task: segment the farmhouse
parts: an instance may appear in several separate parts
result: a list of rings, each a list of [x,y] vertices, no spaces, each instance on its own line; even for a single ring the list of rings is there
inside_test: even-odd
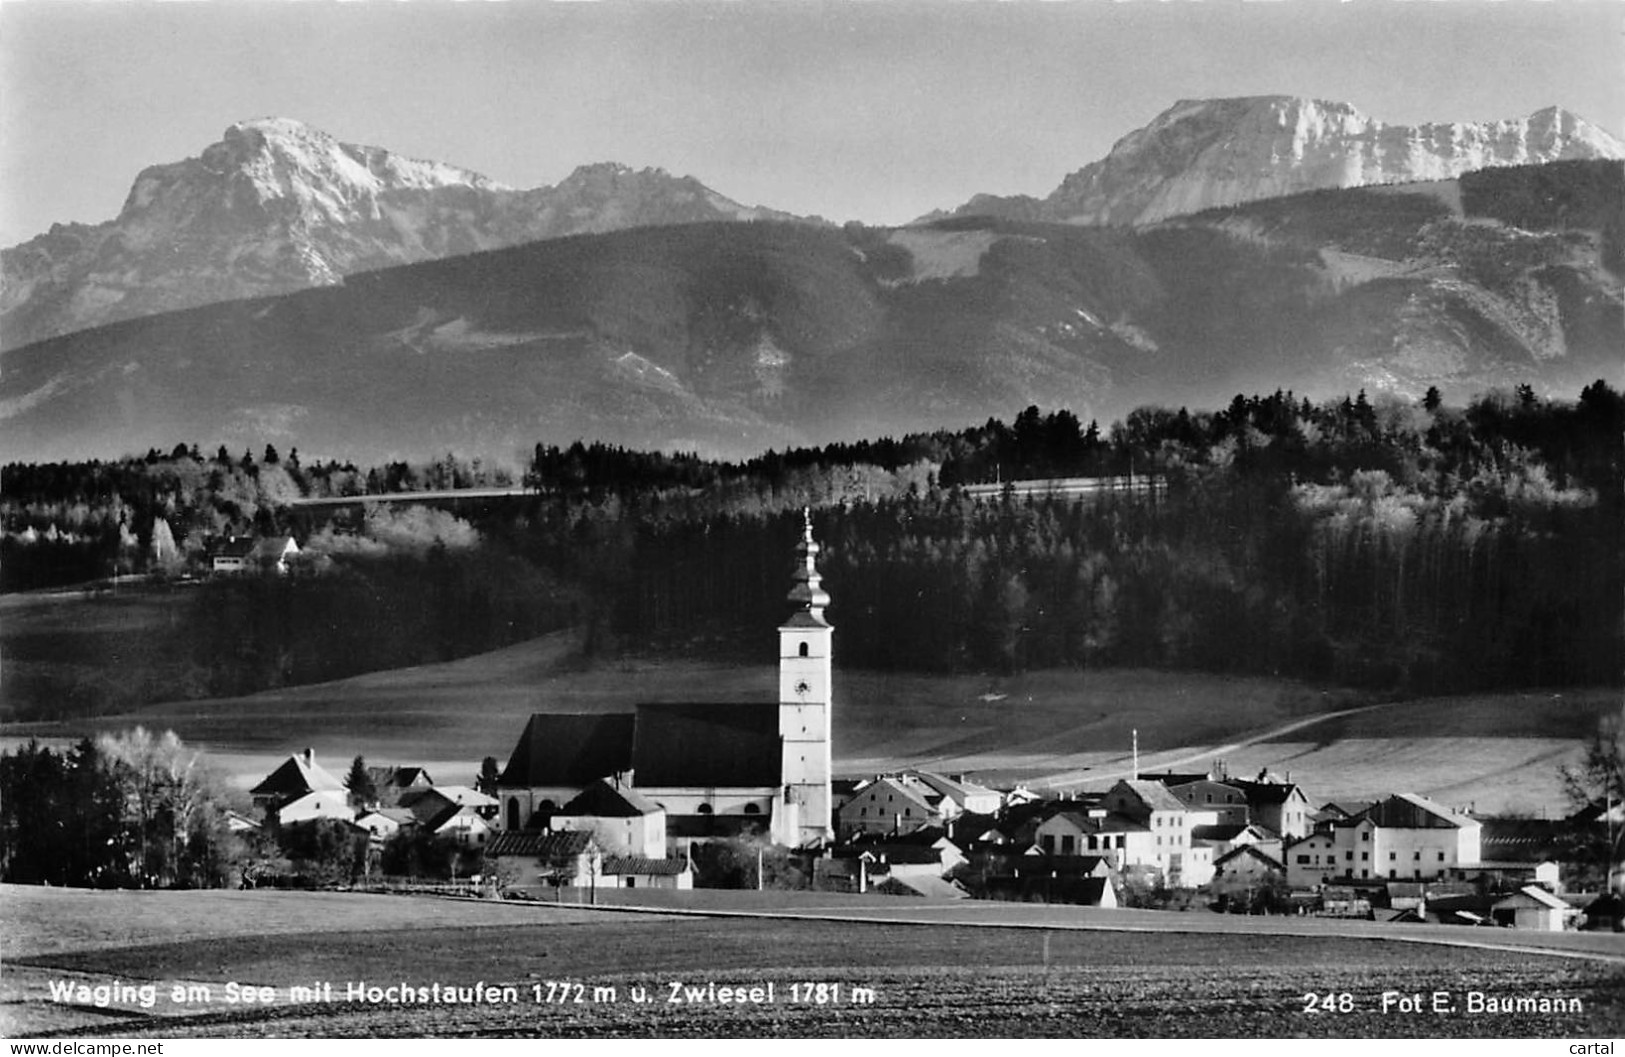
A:
[[[429,788],[433,785],[432,778],[424,768],[415,766],[369,766],[366,770],[375,790],[378,806],[391,807],[401,803],[403,796]]]
[[[1234,784],[1205,778],[1177,784],[1165,783],[1168,791],[1193,811],[1212,812],[1216,817],[1213,825],[1230,825],[1243,826],[1251,822],[1246,794]]]
[[[492,874],[520,887],[594,887],[603,873],[603,854],[590,833],[579,831],[564,832],[504,831],[496,834],[485,847],[485,858]]]
[[[307,748],[303,752],[292,755],[249,791],[254,803],[269,817],[276,817],[285,822],[321,817],[354,818],[354,812],[349,808],[346,790],[342,782],[315,762],[313,750]]]
[[[1212,877],[1212,852],[1210,847],[1193,845],[1190,838],[1191,817],[1185,805],[1159,782],[1125,778],[1108,790],[1101,803],[1108,815],[1120,815],[1140,824],[1149,835],[1149,844],[1141,843],[1142,852],[1131,843],[1129,856],[1124,859],[1126,865],[1151,866],[1162,870],[1171,885],[1195,886],[1207,883]]]
[[[1253,884],[1263,884],[1284,881],[1286,873],[1284,865],[1277,859],[1254,844],[1243,844],[1222,855],[1214,861],[1215,879],[1222,878]]]
[[[1429,880],[1450,877],[1462,865],[1479,862],[1481,823],[1417,794],[1397,793],[1364,809],[1359,815],[1336,821],[1311,837],[1293,844],[1288,849],[1289,884],[1315,883],[1333,877],[1352,879]]]
[[[299,547],[291,536],[278,536],[259,539],[248,537],[230,537],[211,554],[211,571],[215,573],[235,573],[259,571],[273,571],[285,574],[288,570],[288,559],[299,553]]]
[[[820,845],[833,838],[830,741],[833,629],[823,615],[830,600],[820,583],[810,515],[806,513],[789,599],[794,611],[779,629],[779,698],[777,704],[706,703],[640,704],[630,713],[542,713],[532,715],[497,782],[498,825],[507,832],[546,829],[563,807],[600,779],[633,791],[666,814],[668,845],[686,837],[753,833],[790,846]]]
[[[924,770],[906,770],[863,780],[843,791],[837,812],[838,830],[843,839],[856,835],[885,833],[904,834],[928,827],[942,827],[965,815],[992,816],[1001,809],[1003,794],[971,781],[962,775],[948,776]]]

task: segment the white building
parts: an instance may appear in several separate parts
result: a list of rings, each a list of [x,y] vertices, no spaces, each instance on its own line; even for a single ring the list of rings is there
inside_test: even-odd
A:
[[[1372,805],[1353,817],[1333,824],[1329,832],[1330,842],[1313,837],[1292,845],[1288,852],[1289,883],[1297,884],[1310,875],[1317,884],[1322,876],[1355,879],[1430,880],[1446,878],[1461,865],[1480,862],[1481,823],[1424,797],[1401,792]],[[1331,864],[1313,862],[1330,854]],[[1306,854],[1312,861],[1306,865],[1299,860]],[[1316,871],[1315,865],[1333,867]]]
[[[539,830],[596,780],[616,778],[665,812],[669,850],[691,839],[718,836],[753,836],[792,846],[818,845],[834,838],[830,751],[833,629],[823,615],[829,600],[816,567],[817,545],[806,514],[789,598],[794,610],[779,630],[779,691],[777,703],[647,703],[623,713],[548,713],[532,715],[497,783],[498,824],[504,831]]]
[[[584,831],[592,834],[597,845],[606,856],[637,857],[644,859],[664,859],[667,848],[666,811],[634,789],[599,779],[566,804],[551,820],[555,831]]]

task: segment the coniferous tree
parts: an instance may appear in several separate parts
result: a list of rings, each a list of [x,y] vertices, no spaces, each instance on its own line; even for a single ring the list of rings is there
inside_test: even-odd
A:
[[[376,785],[366,766],[364,757],[358,754],[354,758],[344,783],[349,795],[349,801],[352,807],[362,809],[377,802],[378,796]]]

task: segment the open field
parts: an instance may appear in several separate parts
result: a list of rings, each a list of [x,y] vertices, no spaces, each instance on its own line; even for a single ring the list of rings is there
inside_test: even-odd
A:
[[[870,915],[874,921],[654,915],[381,896],[310,895],[306,893],[142,892],[111,895],[141,923],[133,932],[107,923],[104,937],[77,925],[73,941],[54,945],[51,934],[103,894],[7,888],[7,958],[0,986],[12,1032],[178,1036],[654,1035],[1263,1036],[1613,1036],[1625,1027],[1625,943],[1608,936],[1554,937],[1589,957],[1543,955],[1534,947],[1482,948],[1364,938],[1375,925],[1022,906],[951,907],[910,900],[808,898],[780,913]],[[348,983],[372,986],[512,987],[506,998],[470,1004],[345,1000]],[[52,1001],[49,984],[114,982],[163,984],[153,1005]],[[773,1001],[741,1004],[671,1002],[673,982],[688,986],[773,984]],[[1471,991],[1500,998],[1579,1000],[1580,1012],[1470,1013]],[[1448,995],[1441,1013],[1382,1012],[1384,991]],[[1501,930],[1412,929],[1461,942],[1527,940]],[[275,988],[270,1004],[249,1007],[228,1001],[228,982]],[[1306,1013],[1308,993],[1349,995],[1347,1013]],[[334,985],[332,1000],[289,995],[290,986]],[[965,913],[984,925],[901,923]],[[177,1004],[168,990],[175,982],[209,989]],[[839,984],[806,1002],[798,984]],[[726,893],[694,893],[708,903],[737,898]],[[1174,931],[1198,925],[1226,932]]]
[[[1135,670],[1046,670],[1013,676],[884,674],[836,667],[835,754],[838,772],[852,774],[913,765],[1067,789],[1103,788],[1131,769],[1131,731],[1138,730],[1142,769],[1204,769],[1219,757],[1237,774],[1290,771],[1315,799],[1353,799],[1403,789],[1483,811],[1561,812],[1558,764],[1578,757],[1581,741],[1604,712],[1621,707],[1616,689],[1513,693],[1385,702],[1352,691],[1283,680]],[[573,661],[568,636],[555,635],[467,659],[228,699],[178,701],[70,723],[6,724],[0,736],[66,737],[133,725],[173,729],[190,744],[203,748],[242,786],[258,780],[288,753],[309,746],[332,766],[362,752],[371,763],[421,763],[440,781],[470,783],[483,756],[506,759],[525,720],[533,711],[623,709],[645,700],[771,701],[778,690],[772,664],[742,667],[683,660],[630,659],[586,669]],[[116,680],[119,650],[163,614],[163,602],[105,599],[9,601],[0,635],[11,664],[72,663]],[[89,653],[65,658],[51,641],[72,626],[88,634]]]

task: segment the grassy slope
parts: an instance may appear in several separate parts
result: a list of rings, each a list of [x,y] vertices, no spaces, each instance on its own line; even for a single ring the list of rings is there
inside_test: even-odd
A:
[[[1142,671],[1040,671],[1013,677],[897,675],[838,669],[835,750],[837,771],[853,774],[910,764],[1076,788],[1102,788],[1130,767],[1131,732],[1138,730],[1142,769],[1206,767],[1216,753],[1238,774],[1286,769],[1318,799],[1349,798],[1403,789],[1489,810],[1559,811],[1556,765],[1574,755],[1599,714],[1619,704],[1614,691],[1486,695],[1398,703],[1271,738],[1271,732],[1302,718],[1371,704],[1349,691],[1316,688],[1283,680]],[[372,763],[423,763],[440,782],[471,782],[481,757],[505,761],[526,718],[533,711],[619,709],[650,700],[772,701],[777,679],[770,662],[748,668],[678,660],[631,660],[585,670],[570,662],[568,640],[555,636],[447,664],[399,670],[239,698],[156,705],[85,724],[9,725],[0,734],[65,736],[136,724],[173,729],[190,743],[208,749],[241,783],[252,784],[288,753],[309,745],[333,768],[360,752]],[[154,620],[149,609],[126,615],[112,601],[54,603],[48,619],[96,629],[122,615]],[[15,611],[7,611],[4,635],[9,657],[28,644]]]

